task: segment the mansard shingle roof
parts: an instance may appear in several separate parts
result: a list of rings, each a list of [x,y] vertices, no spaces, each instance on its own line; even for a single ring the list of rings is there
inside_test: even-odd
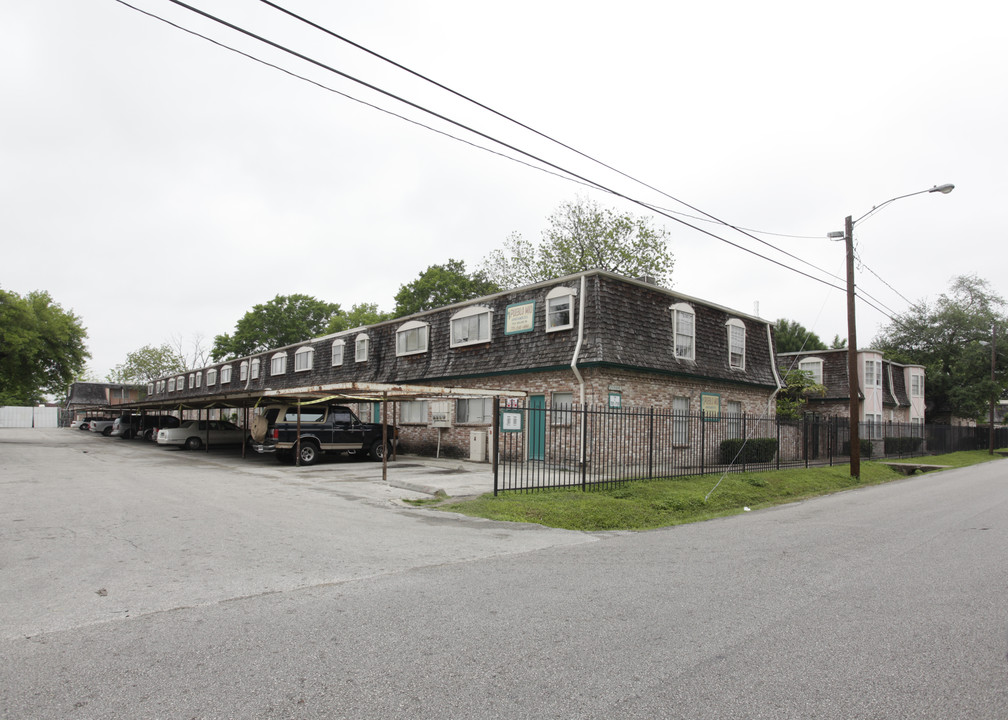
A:
[[[769,322],[645,283],[602,271],[591,271],[460,303],[260,353],[261,378],[248,382],[248,389],[304,386],[348,382],[415,384],[439,384],[462,378],[484,377],[569,368],[577,351],[577,367],[615,367],[702,378],[772,388],[777,387]],[[491,341],[454,348],[450,346],[451,319],[458,311],[472,307],[486,308],[492,312]],[[676,359],[670,306],[677,303],[688,303],[695,312],[696,358],[691,361]],[[573,291],[573,329],[546,332],[546,295],[560,286]],[[417,322],[429,325],[429,344],[427,352],[396,356],[396,332],[408,322],[414,326]],[[314,364],[310,372],[296,372],[290,359],[284,377],[270,377],[270,359],[276,352],[294,353],[298,347],[310,344],[314,350]],[[745,325],[745,369],[740,370],[729,367],[727,320],[736,319]],[[534,326],[530,332],[505,333],[507,307],[523,303],[534,303]],[[369,360],[359,363],[354,360],[354,341],[362,333],[369,337]],[[345,341],[343,364],[332,367],[332,342]],[[231,389],[247,385],[238,381],[237,367],[244,358],[228,361],[237,368]],[[194,394],[211,394],[215,389],[204,386]],[[578,348],[579,327],[583,320],[583,337]],[[584,319],[580,317],[584,294]],[[182,396],[195,393],[187,388]]]

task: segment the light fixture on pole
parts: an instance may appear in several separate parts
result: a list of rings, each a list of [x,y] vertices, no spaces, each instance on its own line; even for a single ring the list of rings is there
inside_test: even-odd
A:
[[[928,189],[891,198],[877,205],[856,220],[849,216],[845,217],[845,230],[841,232],[830,232],[827,237],[832,240],[844,240],[846,248],[847,284],[848,343],[849,418],[850,426],[849,437],[850,476],[856,479],[860,478],[860,441],[859,432],[860,412],[855,309],[854,257],[853,248],[853,231],[854,225],[880,210],[887,205],[897,200],[924,193],[934,193],[949,194],[954,188],[954,184],[942,184]]]

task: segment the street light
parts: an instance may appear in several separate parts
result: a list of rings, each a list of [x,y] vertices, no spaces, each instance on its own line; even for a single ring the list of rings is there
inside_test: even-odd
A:
[[[858,375],[855,310],[854,260],[853,245],[853,229],[855,225],[894,201],[919,194],[934,193],[949,194],[954,188],[954,184],[943,184],[927,189],[891,198],[877,205],[856,220],[849,216],[845,217],[845,230],[841,232],[830,232],[827,237],[832,240],[844,240],[846,245],[847,286],[848,342],[849,408],[850,420],[850,476],[856,479],[860,478],[860,457]]]

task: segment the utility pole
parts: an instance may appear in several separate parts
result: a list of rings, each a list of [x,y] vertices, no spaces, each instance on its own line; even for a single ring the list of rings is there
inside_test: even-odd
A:
[[[991,370],[992,392],[990,403],[989,432],[989,454],[993,456],[994,452],[995,431],[994,429],[995,415],[995,403],[997,399],[995,370],[996,366],[996,353],[995,349],[996,335],[996,323],[992,323],[992,327],[991,332],[992,336],[991,343]]]
[[[849,440],[850,476],[856,479],[860,478],[859,397],[855,305],[853,234],[853,223],[852,216],[846,216],[844,236],[846,248],[847,280],[848,349],[849,410],[850,420]]]

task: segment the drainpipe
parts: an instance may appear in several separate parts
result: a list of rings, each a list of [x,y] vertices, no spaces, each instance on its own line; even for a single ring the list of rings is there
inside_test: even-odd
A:
[[[768,418],[772,413],[775,417],[775,408],[774,404],[776,395],[783,389],[783,384],[777,370],[774,351],[773,340],[770,325],[768,322],[766,326],[767,330],[768,344],[771,366],[777,387],[773,392],[768,400],[767,413]]]
[[[578,319],[578,334],[575,348],[571,363],[571,368],[578,381],[579,387],[579,399],[581,408],[579,441],[580,451],[580,465],[584,469],[586,457],[586,450],[584,444],[586,420],[585,403],[585,385],[583,377],[577,367],[577,363],[582,345],[584,333],[584,320],[586,285],[585,275],[582,274],[580,280],[580,295]]]
[[[580,296],[578,326],[578,334],[575,348],[571,363],[571,368],[577,379],[579,384],[579,392],[580,402],[583,407],[585,400],[585,386],[583,378],[577,367],[577,363],[582,345],[584,332],[585,290],[586,286],[584,273],[580,280]]]

